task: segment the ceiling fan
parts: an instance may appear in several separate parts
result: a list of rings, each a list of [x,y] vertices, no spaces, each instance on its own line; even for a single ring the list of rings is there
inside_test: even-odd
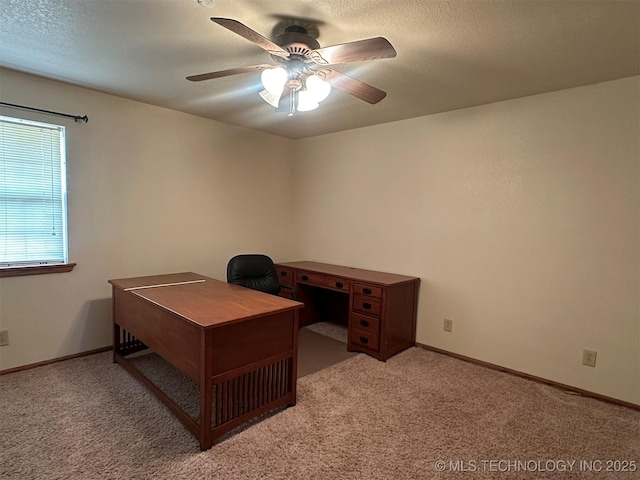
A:
[[[327,97],[332,87],[372,104],[380,102],[386,95],[384,91],[334,70],[331,65],[374,59],[396,57],[396,52],[392,45],[383,37],[377,37],[321,48],[313,34],[317,32],[317,28],[302,21],[284,26],[283,32],[276,35],[273,41],[261,35],[238,21],[233,19],[212,17],[211,20],[250,41],[269,53],[276,64],[262,64],[207,73],[186,77],[187,80],[197,82],[233,75],[261,71],[261,77],[264,89],[259,95],[279,111],[286,111],[290,117],[297,111],[305,111],[317,108],[319,103]]]

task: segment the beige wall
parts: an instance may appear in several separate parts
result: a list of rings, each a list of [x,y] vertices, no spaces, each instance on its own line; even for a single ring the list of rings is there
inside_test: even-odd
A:
[[[52,123],[59,122],[67,127],[68,159],[68,204],[70,260],[78,264],[72,273],[0,279],[0,328],[9,330],[10,345],[0,348],[0,370],[106,346],[111,343],[110,294],[108,279],[176,271],[195,271],[224,280],[227,258],[241,252],[268,252],[277,260],[282,260],[289,250],[292,213],[281,206],[292,204],[291,141],[284,139],[60,83],[4,70],[0,72],[0,93],[3,101],[88,116],[88,124],[75,123],[71,120],[7,109],[0,113]]]
[[[294,223],[299,257],[422,277],[417,334],[418,342],[616,398],[640,404],[640,252],[639,147],[640,83],[638,77],[297,141],[298,157],[295,168],[297,210]],[[586,348],[598,351],[597,368],[581,366],[582,351]],[[453,319],[453,333],[443,332],[443,318]]]
[[[223,279],[227,258],[241,251],[268,251],[277,261],[307,259],[420,276],[422,280],[417,334],[419,342],[616,398],[640,404],[640,231],[639,143],[640,81],[638,77],[314,138],[292,141],[75,87],[9,71],[0,71],[1,100],[90,116],[88,125],[61,120],[68,127],[70,256],[78,265],[72,273],[0,279],[0,328],[10,330],[10,346],[0,348],[0,370],[110,345],[110,294],[107,278],[191,270]],[[594,369],[580,365],[583,348],[598,350],[598,366]],[[58,119],[2,109],[1,113],[55,123]],[[445,316],[455,322],[451,335],[441,330]]]

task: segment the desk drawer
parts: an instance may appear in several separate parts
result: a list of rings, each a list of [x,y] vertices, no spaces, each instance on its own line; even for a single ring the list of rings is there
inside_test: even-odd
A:
[[[360,295],[353,295],[353,311],[360,312],[371,315],[381,315],[381,301],[377,299],[368,296]]]
[[[354,283],[353,287],[353,291],[355,294],[366,295],[378,298],[382,298],[382,287],[377,287],[370,285],[360,284]]]
[[[293,295],[291,290],[285,288],[281,288],[280,293],[279,291],[278,296],[289,299],[293,300]]]
[[[351,329],[349,333],[350,337],[350,342],[354,344],[359,345],[368,349],[376,351],[379,349],[379,336],[370,332],[363,330],[355,329]]]
[[[305,283],[349,292],[350,288],[350,283],[342,278],[307,272],[298,272],[296,278],[297,282],[301,282]]]
[[[380,329],[380,319],[378,318],[361,315],[354,313],[352,313],[350,317],[349,324],[350,328],[362,330],[367,332],[373,334],[379,335]]]
[[[293,271],[290,269],[280,267],[276,267],[276,270],[278,274],[279,282],[282,286],[283,285],[293,286]]]

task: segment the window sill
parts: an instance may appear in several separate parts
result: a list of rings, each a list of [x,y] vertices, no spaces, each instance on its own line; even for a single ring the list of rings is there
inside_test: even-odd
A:
[[[4,267],[0,267],[0,278],[5,277],[21,276],[56,273],[64,273],[72,271],[76,264],[74,263],[67,263],[65,264],[39,265],[31,266]]]

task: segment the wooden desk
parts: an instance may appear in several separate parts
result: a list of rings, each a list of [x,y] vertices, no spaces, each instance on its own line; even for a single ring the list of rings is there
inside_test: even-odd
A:
[[[280,264],[276,265],[280,278],[280,283],[284,285],[295,286],[298,300],[304,303],[305,307],[301,312],[300,321],[301,326],[325,320],[348,325],[348,350],[363,352],[383,361],[405,349],[415,345],[418,291],[420,278],[307,261]]]
[[[114,360],[143,382],[182,422],[198,439],[202,450],[210,448],[218,437],[261,413],[283,405],[295,405],[298,334],[298,313],[301,303],[251,290],[193,273],[181,273],[166,275],[110,280],[113,290]],[[147,348],[152,350],[199,384],[199,419],[193,419],[131,362],[126,356]]]

